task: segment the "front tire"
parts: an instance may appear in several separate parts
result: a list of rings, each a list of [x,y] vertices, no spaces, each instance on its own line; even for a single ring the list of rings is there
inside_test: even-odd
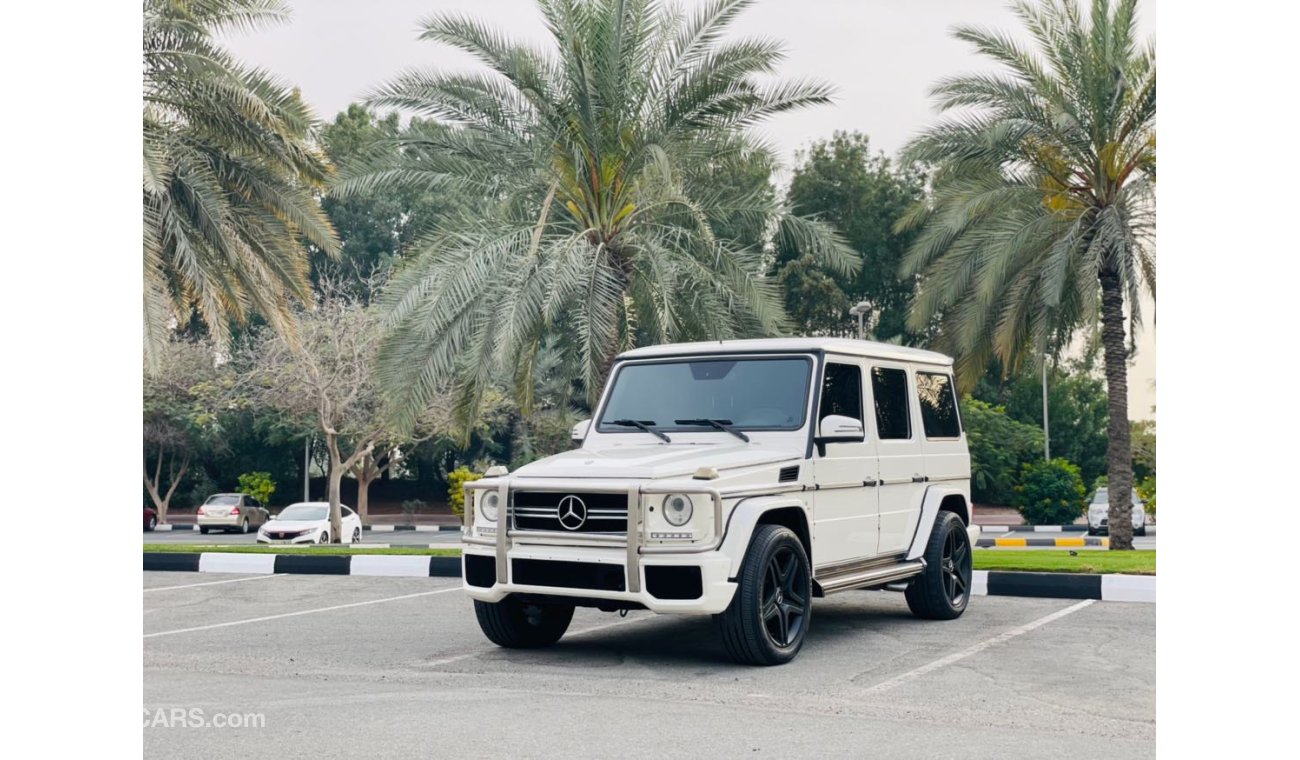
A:
[[[156,516],[150,516],[149,520],[145,528],[145,532],[153,532],[157,525],[157,520]]]
[[[1134,533],[1135,536],[1144,537],[1147,535],[1146,525],[1143,526],[1135,530]]]
[[[489,640],[501,647],[520,649],[540,648],[552,645],[560,640],[569,627],[574,611],[574,605],[542,605],[526,604],[511,595],[499,602],[492,603],[475,600],[474,605],[476,616],[480,627]]]
[[[915,616],[925,619],[950,620],[959,617],[964,611],[969,601],[972,573],[972,552],[965,525],[957,515],[951,512],[940,511],[923,555],[926,563],[926,569],[913,579],[906,589],[905,596],[909,607]]]
[[[206,527],[200,527],[199,529],[201,534],[206,535],[209,533],[210,528]]]
[[[358,527],[354,529],[352,537],[352,544],[359,544],[361,541],[361,528]]]
[[[317,542],[319,544],[327,544],[330,542],[329,535],[328,531],[322,530],[319,535]]]
[[[810,621],[812,591],[810,563],[801,541],[790,529],[777,525],[762,525],[756,529],[738,575],[738,587],[728,608],[715,619],[728,654],[737,662],[755,665],[778,665],[791,661],[802,647]]]

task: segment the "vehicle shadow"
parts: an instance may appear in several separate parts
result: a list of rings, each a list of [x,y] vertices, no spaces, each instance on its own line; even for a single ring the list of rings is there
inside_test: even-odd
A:
[[[718,665],[733,665],[723,646],[713,619],[707,616],[642,615],[621,625],[611,613],[609,621],[586,629],[575,627],[568,636],[552,647],[536,650],[492,649],[476,657],[479,662],[498,661],[514,666],[612,667],[633,664],[660,669],[665,676],[681,675],[681,671],[706,666],[715,671]],[[889,627],[896,636],[898,625],[922,624],[903,606],[886,602],[896,594],[855,594],[851,592],[830,600],[814,599],[811,624],[802,653],[834,645],[838,640],[859,636],[874,628]]]

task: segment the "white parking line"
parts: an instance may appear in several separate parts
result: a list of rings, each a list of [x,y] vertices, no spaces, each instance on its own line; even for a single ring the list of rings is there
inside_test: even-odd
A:
[[[461,585],[453,587],[386,598],[280,614],[202,626],[145,634],[143,638],[149,638],[201,631],[246,624],[286,618],[317,613],[358,607],[457,591],[461,591]]]
[[[992,647],[1029,632],[1049,623],[1078,611],[1093,604],[1095,600],[1088,599],[1060,610],[976,644],[966,649],[937,660],[866,689],[869,694],[883,692],[938,669],[954,663]]]
[[[259,575],[248,577],[197,583],[173,586],[147,588],[143,589],[144,593],[182,589],[238,582],[257,580],[263,580],[268,578],[287,577],[284,573],[280,575]]]

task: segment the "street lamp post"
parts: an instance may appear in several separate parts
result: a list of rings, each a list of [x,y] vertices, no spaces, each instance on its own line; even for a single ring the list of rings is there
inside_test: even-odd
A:
[[[303,501],[306,502],[310,501],[309,488],[310,464],[311,436],[305,438],[304,457],[303,484]]]
[[[865,332],[864,317],[869,312],[871,307],[869,302],[863,301],[851,308],[849,312],[851,316],[856,316],[858,321],[858,332],[857,336],[859,340],[865,339]]]
[[[1043,400],[1043,421],[1045,452],[1045,460],[1050,461],[1050,441],[1048,401],[1048,363],[1049,357],[1045,354],[1043,363],[1042,374]]]

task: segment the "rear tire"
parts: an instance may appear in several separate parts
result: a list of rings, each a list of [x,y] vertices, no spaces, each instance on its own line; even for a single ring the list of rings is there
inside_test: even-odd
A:
[[[972,575],[972,552],[965,526],[957,514],[940,510],[923,556],[926,563],[926,569],[913,579],[906,589],[905,596],[909,607],[915,616],[925,619],[946,620],[955,619],[963,613],[969,601]]]
[[[765,666],[783,664],[793,659],[802,647],[810,622],[812,593],[810,564],[802,543],[794,532],[780,525],[761,525],[754,532],[738,576],[738,587],[728,608],[714,618],[729,656],[739,663]]]
[[[249,533],[249,522],[247,518],[244,518],[241,524],[240,533],[245,534]]]
[[[524,649],[546,647],[554,644],[560,640],[569,627],[574,611],[574,605],[542,605],[526,604],[511,595],[499,602],[492,603],[475,600],[474,605],[476,616],[481,629],[489,640],[503,648]]]
[[[209,533],[210,528],[206,527],[200,527],[199,529],[201,534],[205,535]]]
[[[157,525],[157,520],[156,516],[150,516],[149,520],[145,528],[145,532],[153,532]]]
[[[1147,535],[1146,526],[1144,525],[1133,532],[1135,536],[1145,537]]]

